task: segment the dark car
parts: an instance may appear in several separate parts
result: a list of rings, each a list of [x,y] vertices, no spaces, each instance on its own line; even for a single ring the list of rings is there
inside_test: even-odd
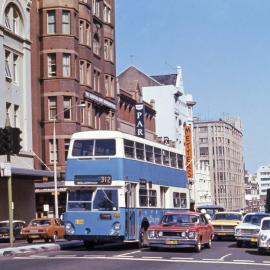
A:
[[[21,234],[21,229],[26,226],[26,222],[21,220],[14,220],[13,223],[13,232],[14,240],[17,239],[23,239],[23,237]],[[8,220],[4,221],[0,221],[0,240],[4,240],[8,241],[10,237],[9,233],[10,231],[10,225]]]
[[[192,247],[198,252],[201,250],[202,246],[211,247],[213,234],[213,228],[204,215],[200,213],[194,212],[171,212],[165,214],[158,225],[148,227],[148,242],[151,249],[162,248]]]

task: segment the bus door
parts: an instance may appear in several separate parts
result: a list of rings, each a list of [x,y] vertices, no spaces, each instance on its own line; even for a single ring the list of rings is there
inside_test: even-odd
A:
[[[125,226],[126,230],[125,234],[126,236],[126,240],[135,240],[137,235],[137,230],[136,205],[136,185],[138,184],[132,183],[127,183],[126,186],[125,198],[126,208],[126,213]]]

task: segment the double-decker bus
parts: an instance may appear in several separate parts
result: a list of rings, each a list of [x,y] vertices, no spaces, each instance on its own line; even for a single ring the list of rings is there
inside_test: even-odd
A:
[[[158,223],[164,212],[172,210],[189,210],[189,196],[186,172],[183,168],[183,157],[177,149],[138,137],[116,131],[86,131],[72,134],[67,160],[65,184],[67,188],[67,204],[64,219],[66,227],[66,240],[83,240],[86,247],[92,247],[95,243],[120,241],[127,242],[137,242],[139,247],[143,244],[148,226]]]

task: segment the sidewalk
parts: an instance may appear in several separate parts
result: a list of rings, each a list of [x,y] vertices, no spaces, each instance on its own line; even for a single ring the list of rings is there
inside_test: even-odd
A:
[[[60,242],[52,243],[45,243],[28,245],[26,244],[22,246],[16,246],[11,248],[11,247],[0,248],[0,256],[16,256],[20,255],[21,256],[25,255],[25,256],[42,252],[52,251],[56,251],[68,248],[74,248],[82,245],[82,241],[58,241]]]

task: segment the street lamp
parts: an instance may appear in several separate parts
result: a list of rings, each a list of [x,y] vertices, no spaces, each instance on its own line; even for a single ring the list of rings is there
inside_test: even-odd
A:
[[[70,110],[75,107],[82,108],[83,108],[87,105],[83,103],[84,104],[76,104],[72,106],[69,108],[67,108],[60,112],[54,115],[53,124],[53,144],[54,162],[53,160],[54,168],[54,192],[55,210],[55,217],[58,218],[59,218],[58,205],[58,195],[57,178],[57,174],[56,149],[56,124],[57,116],[58,116],[69,110]]]

